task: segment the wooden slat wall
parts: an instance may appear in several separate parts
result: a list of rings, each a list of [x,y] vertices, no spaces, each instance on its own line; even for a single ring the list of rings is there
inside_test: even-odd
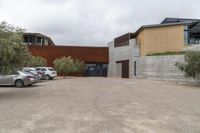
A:
[[[184,47],[184,26],[182,25],[179,25],[175,26],[158,27],[152,28],[147,28],[140,32],[140,33],[137,37],[137,41],[140,46],[141,49],[140,50],[141,55],[144,56],[148,54],[158,53],[171,52],[180,52]]]

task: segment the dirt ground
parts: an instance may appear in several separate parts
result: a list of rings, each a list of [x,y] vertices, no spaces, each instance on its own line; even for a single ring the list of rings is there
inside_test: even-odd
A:
[[[137,79],[104,78],[69,78],[67,79],[57,79],[52,81],[44,82],[37,84],[32,87],[21,88],[9,87],[0,87],[0,133],[200,133],[200,87],[189,86],[166,82]]]

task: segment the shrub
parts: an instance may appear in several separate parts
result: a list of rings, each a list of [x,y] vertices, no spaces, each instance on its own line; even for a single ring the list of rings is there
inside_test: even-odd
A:
[[[64,75],[64,79],[65,77],[65,76],[74,71],[73,63],[73,59],[70,57],[64,57],[66,56],[63,57],[59,59],[55,59],[54,62],[54,66],[56,70],[60,73],[63,73]]]
[[[200,75],[200,51],[189,51],[185,53],[185,63],[183,63],[177,62],[176,64],[179,69],[186,74],[184,75],[188,77],[198,78]]]
[[[84,62],[77,60],[79,59],[74,60],[70,57],[65,57],[64,55],[64,57],[57,59],[54,60],[54,66],[56,70],[60,73],[63,73],[64,75],[64,79],[65,77],[65,76],[71,74],[69,73],[78,72],[83,72],[85,70],[85,66]]]

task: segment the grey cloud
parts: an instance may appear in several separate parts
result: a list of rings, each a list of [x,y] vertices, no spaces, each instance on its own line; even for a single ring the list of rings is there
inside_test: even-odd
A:
[[[64,45],[96,45],[101,46],[105,45],[115,37],[119,35],[123,34],[127,32],[133,32],[139,28],[142,25],[158,23],[166,17],[200,18],[200,12],[198,6],[200,3],[200,1],[196,0],[175,0],[177,1],[171,0],[139,0],[97,0],[93,1],[89,0],[29,0],[27,3],[27,0],[17,0],[14,2],[14,6],[10,5],[14,1],[8,0],[3,0],[4,5],[0,9],[0,20],[5,20],[9,22],[23,27],[27,29],[31,32],[38,32],[46,34],[50,36],[57,44]],[[1,0],[0,1],[0,5],[2,5]],[[191,2],[193,4],[191,7]]]

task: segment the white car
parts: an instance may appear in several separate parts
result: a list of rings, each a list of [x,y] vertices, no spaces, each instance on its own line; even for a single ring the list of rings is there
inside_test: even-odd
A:
[[[53,69],[55,68],[49,67],[37,67],[36,70],[41,70],[45,72],[45,79],[47,80],[51,80],[56,77],[57,77],[57,72]]]
[[[23,66],[22,71],[28,72],[32,74],[37,78],[40,80],[46,79],[45,78],[45,72],[41,70],[36,70],[36,68],[32,67],[24,67]]]

